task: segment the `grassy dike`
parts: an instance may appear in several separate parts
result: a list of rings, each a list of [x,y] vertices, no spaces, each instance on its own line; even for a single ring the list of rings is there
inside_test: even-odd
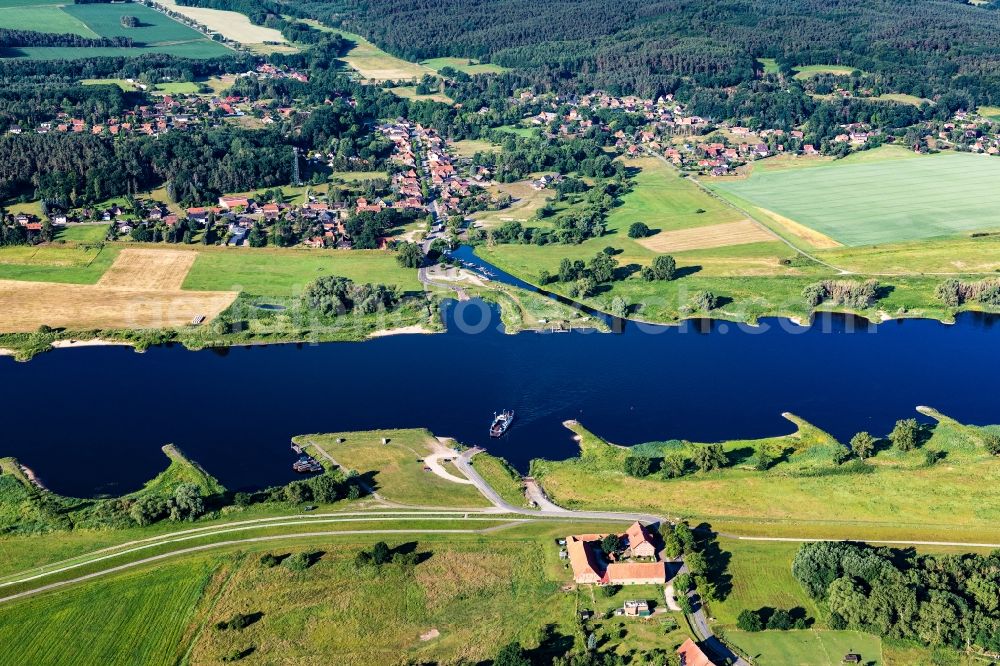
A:
[[[5,560],[0,579],[0,598],[62,582],[56,588],[0,604],[0,638],[8,647],[0,657],[0,664],[119,663],[219,663],[241,656],[251,663],[302,662],[333,659],[344,664],[394,663],[409,659],[447,663],[489,660],[508,641],[518,640],[540,658],[586,641],[575,618],[578,608],[595,608],[592,590],[562,590],[570,574],[553,540],[568,533],[607,530],[609,522],[545,521],[447,508],[469,506],[471,488],[426,472],[418,461],[438,445],[425,429],[303,435],[298,441],[316,452],[323,447],[342,465],[356,470],[390,504],[381,507],[371,498],[321,505],[305,514],[295,503],[264,504],[241,508],[229,505],[191,523],[162,522],[142,528],[88,527],[81,522],[35,534],[0,538],[0,551],[22,554]],[[655,622],[631,623],[622,640],[622,621],[597,622],[593,628],[603,646],[624,656],[656,646],[671,649],[685,640],[680,618],[661,618]],[[179,483],[194,483],[205,493],[225,493],[214,479],[172,447],[164,447],[171,464],[130,498],[172,492]],[[35,490],[9,459],[0,478],[0,502],[6,504],[14,487],[38,502],[54,502],[73,517],[85,502]],[[415,561],[374,567],[355,563],[356,555],[381,539],[400,552],[416,553]],[[475,463],[489,479],[507,478],[497,486],[505,497],[516,491],[517,482],[501,459],[484,456]],[[304,570],[263,566],[260,557],[268,552],[282,558],[308,552],[313,564]],[[253,615],[255,622],[241,631],[218,627],[240,613]],[[439,511],[406,511],[401,502],[434,503]],[[622,602],[626,592],[600,601],[608,607]]]
[[[696,472],[691,464],[683,477],[669,479],[656,472],[644,478],[633,478],[624,471],[628,456],[647,456],[658,460],[671,453],[689,456],[696,444],[676,440],[646,444],[628,449],[608,443],[579,424],[569,424],[579,437],[580,456],[566,461],[533,460],[531,471],[554,501],[568,508],[649,510],[687,519],[693,524],[705,523],[722,532],[749,535],[858,539],[893,539],[1000,543],[1000,530],[996,526],[1000,503],[992,489],[1000,478],[1000,457],[990,455],[983,447],[982,433],[997,429],[963,425],[932,410],[924,411],[938,420],[922,430],[925,439],[919,447],[905,453],[890,447],[887,440],[880,440],[876,455],[864,461],[854,459],[838,466],[832,456],[843,445],[821,430],[792,415],[785,415],[796,426],[792,434],[759,440],[723,441],[728,466],[709,472]],[[775,464],[761,472],[753,466],[754,452],[763,445],[780,454]],[[938,452],[938,460],[928,464],[927,451]]]

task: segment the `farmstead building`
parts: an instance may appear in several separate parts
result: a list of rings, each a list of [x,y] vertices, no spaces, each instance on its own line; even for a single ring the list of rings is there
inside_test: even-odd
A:
[[[656,560],[656,548],[651,538],[642,525],[636,521],[623,535],[617,535],[621,543],[628,544],[622,552],[606,556],[600,543],[608,535],[596,534],[570,535],[566,539],[566,549],[575,580],[578,584],[630,585],[637,584],[662,584],[666,582],[666,563]],[[629,558],[654,558],[654,561],[636,562]]]

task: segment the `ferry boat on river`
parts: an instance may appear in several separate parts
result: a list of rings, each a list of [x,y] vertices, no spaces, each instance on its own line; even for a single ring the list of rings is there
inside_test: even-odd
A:
[[[508,410],[498,413],[494,413],[494,417],[490,429],[490,436],[494,438],[499,438],[508,430],[514,418],[514,413],[512,410]]]

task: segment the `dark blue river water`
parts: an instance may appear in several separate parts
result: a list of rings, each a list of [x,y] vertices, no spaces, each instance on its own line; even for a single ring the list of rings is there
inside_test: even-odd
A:
[[[779,320],[765,320],[759,329],[695,322],[672,328],[628,325],[620,335],[591,332],[503,334],[496,313],[478,301],[447,307],[447,334],[393,336],[360,343],[289,345],[192,352],[179,347],[154,348],[141,355],[123,347],[92,347],[46,353],[25,364],[0,357],[3,420],[0,455],[16,455],[57,492],[81,496],[132,491],[166,466],[159,446],[174,442],[232,489],[267,486],[292,479],[289,439],[294,434],[388,427],[425,427],[468,444],[481,444],[524,469],[532,457],[564,458],[575,454],[575,444],[561,423],[573,417],[606,438],[624,445],[675,437],[701,441],[774,435],[793,430],[779,414],[789,410],[845,439],[861,428],[886,433],[896,419],[913,416],[915,405],[928,404],[965,422],[1000,423],[1000,403],[993,392],[1000,369],[998,319],[966,314],[953,326],[920,320],[867,325],[843,317],[824,317],[807,330]],[[518,418],[506,437],[491,441],[486,430],[494,410],[515,408]]]

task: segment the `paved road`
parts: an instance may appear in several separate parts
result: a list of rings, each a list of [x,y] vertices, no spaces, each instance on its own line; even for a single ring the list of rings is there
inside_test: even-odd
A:
[[[506,512],[535,517],[559,518],[563,519],[570,518],[592,520],[604,520],[628,522],[638,521],[646,525],[659,523],[664,521],[665,517],[641,513],[569,510],[557,506],[546,500],[554,509],[541,508],[537,510],[531,510],[515,506],[507,502],[480,476],[471,463],[471,459],[484,449],[474,448],[462,453],[455,461],[456,467],[466,475],[487,499],[491,501],[496,507],[502,509]]]

